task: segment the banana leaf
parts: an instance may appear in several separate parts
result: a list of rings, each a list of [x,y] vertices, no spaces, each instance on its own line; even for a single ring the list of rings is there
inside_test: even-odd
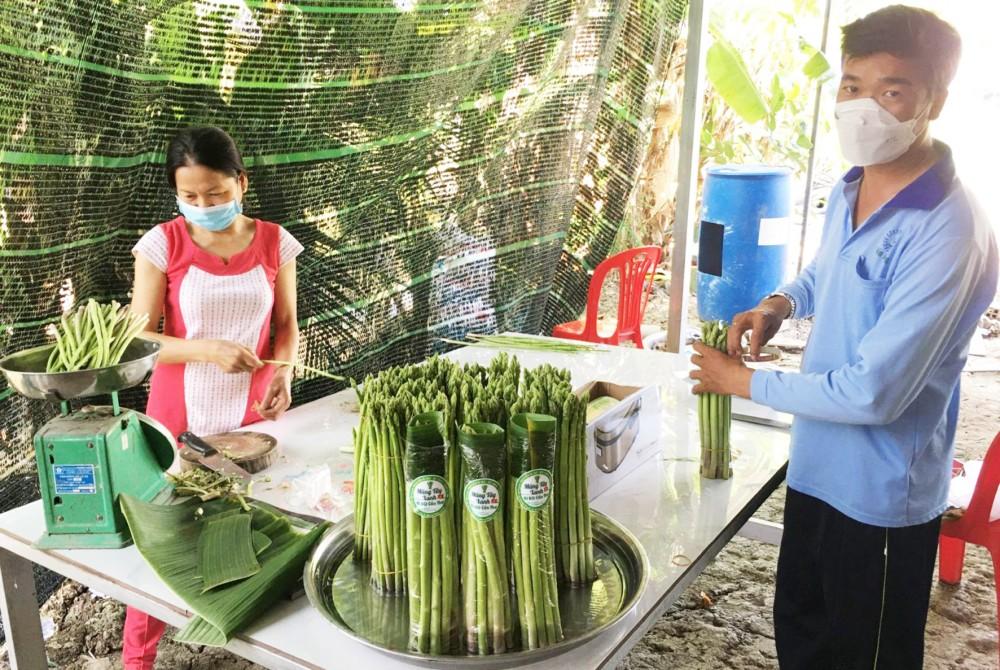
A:
[[[254,551],[255,555],[259,555],[272,544],[270,537],[264,533],[254,530],[251,534]]]
[[[764,99],[751,76],[741,55],[728,41],[719,36],[708,50],[706,57],[706,73],[715,90],[732,109],[745,121],[752,124],[766,117],[768,110]]]
[[[492,485],[499,490],[505,485],[507,474],[506,455],[506,435],[504,429],[498,425],[487,423],[474,423],[464,425],[459,432],[458,440],[463,460],[463,495],[461,499],[465,505],[469,505],[469,486],[473,483],[481,487]],[[479,520],[488,521],[499,511],[500,505],[498,501],[497,509],[488,514],[489,506],[477,506],[473,514]]]
[[[406,480],[410,481],[421,476],[436,475],[444,478],[447,447],[445,440],[447,431],[443,414],[439,412],[425,412],[414,417],[407,427],[406,438],[407,442],[405,468]]]
[[[223,516],[217,515],[209,520],[202,522],[203,528],[199,536],[198,549],[200,568],[203,583],[202,591],[206,592],[222,585],[245,579],[260,571],[260,566],[256,557],[251,527],[252,515],[243,513]],[[269,540],[266,535],[259,534]]]
[[[252,503],[252,528],[270,538],[271,544],[258,555],[260,571],[245,579],[202,593],[203,581],[200,571],[198,541],[206,525],[199,517],[202,509],[205,517],[234,508],[235,504],[220,500],[206,503],[194,499],[175,505],[157,505],[144,502],[122,493],[120,502],[137,548],[158,575],[198,615],[174,637],[179,641],[210,646],[223,646],[238,632],[294,588],[312,547],[330,524],[324,523],[305,529],[295,527],[285,516]]]
[[[513,480],[532,470],[544,470],[543,474],[551,479],[551,473],[554,468],[557,422],[553,416],[534,413],[522,413],[511,418],[508,428],[508,447],[509,475]]]

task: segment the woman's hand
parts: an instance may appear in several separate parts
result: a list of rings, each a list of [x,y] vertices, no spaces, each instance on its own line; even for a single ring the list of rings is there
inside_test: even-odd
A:
[[[733,395],[750,398],[753,371],[744,365],[741,356],[731,357],[701,342],[695,342],[693,346],[696,353],[691,357],[691,362],[700,369],[691,371],[689,376],[699,382],[693,389],[694,394],[713,393],[724,395]]]
[[[210,350],[209,361],[218,365],[225,373],[234,373],[251,372],[263,366],[261,361],[252,350],[235,342],[224,340],[213,340],[209,342]]]
[[[277,369],[265,392],[261,401],[255,404],[255,409],[262,418],[276,420],[289,408],[291,401],[291,368],[282,367]]]

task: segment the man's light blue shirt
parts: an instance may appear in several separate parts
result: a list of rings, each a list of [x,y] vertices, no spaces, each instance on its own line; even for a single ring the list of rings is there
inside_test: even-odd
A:
[[[853,230],[853,213],[862,176],[861,168],[851,169],[832,191],[820,248],[814,261],[791,283],[779,289],[795,298],[796,318],[815,317],[800,373],[757,370],[752,378],[752,400],[794,415],[787,483],[795,490],[821,499],[853,519],[876,526],[899,527],[925,523],[945,511],[959,401],[959,379],[978,320],[997,292],[998,251],[989,223],[957,179],[949,148],[937,143],[943,158]]]

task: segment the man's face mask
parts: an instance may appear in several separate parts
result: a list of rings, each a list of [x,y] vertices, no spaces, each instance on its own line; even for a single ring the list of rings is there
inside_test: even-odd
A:
[[[835,115],[842,153],[847,160],[855,165],[863,167],[891,162],[905,153],[917,138],[916,126],[922,114],[904,122],[899,121],[893,114],[883,108],[873,99],[869,97],[840,102],[835,106]]]

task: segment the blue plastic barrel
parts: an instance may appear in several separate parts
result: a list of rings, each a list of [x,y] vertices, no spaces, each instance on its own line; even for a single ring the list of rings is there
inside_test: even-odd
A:
[[[722,320],[730,323],[735,314],[753,307],[764,297],[775,290],[784,281],[791,220],[791,170],[787,168],[756,165],[726,165],[709,167],[704,182],[702,213],[699,235],[697,303],[699,317],[703,320]]]

